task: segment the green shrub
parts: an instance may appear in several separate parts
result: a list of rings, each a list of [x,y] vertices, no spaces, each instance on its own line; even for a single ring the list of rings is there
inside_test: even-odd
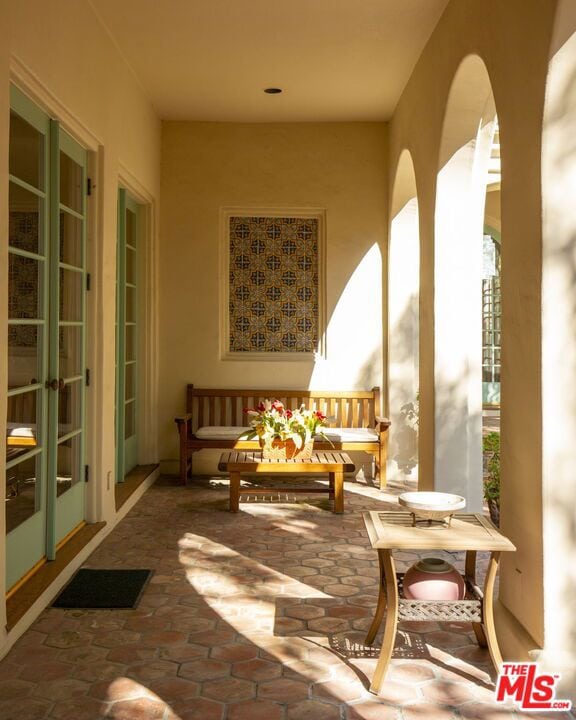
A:
[[[499,507],[500,493],[500,434],[497,432],[491,432],[483,438],[483,451],[488,455],[486,468],[487,474],[484,479],[484,498],[488,501],[494,501]]]

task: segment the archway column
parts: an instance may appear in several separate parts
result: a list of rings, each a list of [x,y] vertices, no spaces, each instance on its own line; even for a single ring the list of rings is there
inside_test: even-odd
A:
[[[387,478],[401,481],[418,476],[418,445],[419,337],[419,284],[420,274],[419,217],[414,170],[409,152],[405,149],[399,160],[394,186],[391,213],[390,246],[388,261],[388,339],[389,415],[392,422],[390,433],[389,455],[387,473]]]
[[[435,356],[435,489],[460,495],[467,499],[467,510],[481,512],[483,502],[482,479],[482,340],[481,329],[482,305],[482,271],[483,265],[482,242],[487,170],[494,124],[480,115],[477,120],[478,133],[451,156],[438,175],[435,227]],[[490,95],[487,99],[482,114],[494,117],[493,103]],[[447,111],[457,112],[457,103]]]

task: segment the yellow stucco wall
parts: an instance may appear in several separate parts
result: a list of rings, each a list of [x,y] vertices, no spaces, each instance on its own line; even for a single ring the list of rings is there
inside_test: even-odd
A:
[[[243,124],[167,122],[163,124],[162,163],[162,211],[160,277],[160,443],[163,468],[174,472],[177,455],[177,438],[173,417],[184,411],[185,383],[192,382],[199,387],[297,388],[336,389],[368,388],[382,384],[381,315],[382,299],[380,257],[386,234],[386,125],[377,123],[319,124]],[[326,359],[279,362],[221,360],[219,351],[221,270],[219,262],[220,242],[220,212],[223,207],[264,208],[314,208],[326,211],[326,286],[327,348]]]

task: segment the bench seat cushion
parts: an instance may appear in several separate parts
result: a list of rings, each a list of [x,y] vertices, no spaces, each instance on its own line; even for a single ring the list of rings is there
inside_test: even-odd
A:
[[[378,434],[374,429],[368,428],[331,428],[325,428],[324,434],[331,442],[378,442],[379,438]],[[323,440],[322,436],[317,436],[314,438],[321,441]]]
[[[325,436],[332,442],[377,442],[379,438],[378,434],[375,430],[368,428],[326,428],[324,432]],[[195,434],[195,438],[207,440],[233,440],[238,438],[243,434],[249,432],[249,428],[240,426],[205,426],[198,429]],[[322,436],[316,436],[315,439],[319,441],[323,440]]]

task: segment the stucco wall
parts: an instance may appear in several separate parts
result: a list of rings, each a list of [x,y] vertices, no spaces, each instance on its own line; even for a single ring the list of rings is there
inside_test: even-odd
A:
[[[551,666],[561,659],[567,677],[572,680],[573,698],[576,702],[576,620],[568,604],[560,600],[566,597],[573,597],[576,590],[576,527],[575,523],[576,491],[576,477],[574,471],[574,439],[576,431],[576,345],[575,341],[576,307],[575,279],[576,267],[576,215],[574,211],[576,152],[576,6],[569,0],[560,0],[555,26],[547,91],[542,155],[543,239],[542,321],[543,335],[543,468],[545,624],[547,661]]]
[[[381,313],[381,255],[386,233],[386,125],[369,123],[329,124],[243,124],[167,122],[163,124],[162,163],[162,207],[160,283],[161,364],[160,369],[160,444],[164,470],[174,471],[178,447],[173,417],[184,410],[186,382],[202,387],[360,389],[382,384]],[[249,208],[313,208],[326,210],[326,359],[281,362],[221,360],[219,349],[221,270],[219,262],[221,207]]]
[[[392,173],[403,149],[408,147],[414,159],[420,214],[421,245],[420,380],[420,477],[433,475],[435,453],[434,402],[434,232],[437,177],[440,164],[444,114],[453,78],[464,58],[474,53],[484,61],[491,81],[500,128],[502,167],[502,280],[503,344],[502,391],[502,530],[517,544],[517,552],[504,558],[500,586],[500,598],[532,638],[517,643],[510,628],[512,621],[499,623],[505,656],[519,658],[519,652],[545,645],[543,569],[541,331],[541,226],[540,167],[542,120],[549,50],[556,3],[547,0],[496,2],[468,0],[450,3],[430,39],[401,98],[390,127],[390,169]]]
[[[0,175],[0,288],[7,288],[7,199],[9,84],[10,78],[90,151],[90,173],[97,185],[89,202],[88,269],[92,276],[92,289],[89,295],[88,350],[87,362],[91,368],[93,381],[87,395],[89,437],[88,450],[93,479],[87,488],[87,519],[106,520],[111,528],[116,518],[114,498],[114,408],[115,374],[114,366],[117,197],[119,181],[130,186],[142,200],[155,205],[159,200],[160,123],[148,98],[88,3],[83,0],[58,0],[48,3],[36,0],[0,3],[0,159],[3,171]],[[7,378],[6,355],[4,351],[0,356],[0,432],[4,433]],[[0,337],[6,338],[7,294],[2,293],[0,301]],[[4,552],[0,552],[0,595],[4,595]],[[0,477],[5,478],[3,448],[0,452]],[[4,517],[1,513],[0,537],[4,538]],[[0,610],[0,626],[4,626],[3,603]],[[0,639],[0,654],[5,650]]]

